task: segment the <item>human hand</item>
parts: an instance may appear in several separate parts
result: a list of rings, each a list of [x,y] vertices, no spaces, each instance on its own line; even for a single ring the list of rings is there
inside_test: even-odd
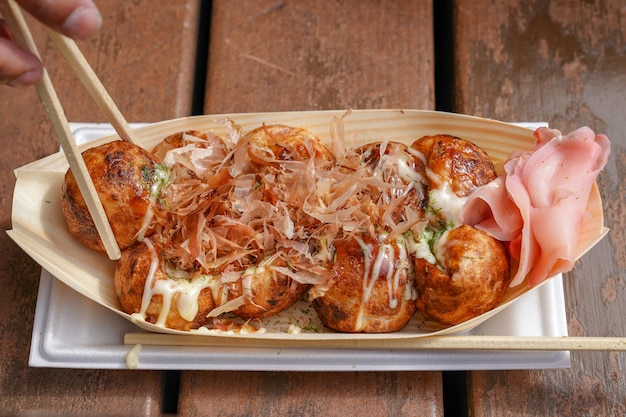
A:
[[[96,6],[92,0],[16,0],[22,7],[37,19],[51,28],[67,36],[77,39],[84,39],[94,34],[101,27],[102,19]],[[34,84],[40,80],[43,72],[42,64],[35,55],[17,46],[12,40],[9,32],[4,21],[0,18],[0,84],[6,84],[14,86],[24,86]]]

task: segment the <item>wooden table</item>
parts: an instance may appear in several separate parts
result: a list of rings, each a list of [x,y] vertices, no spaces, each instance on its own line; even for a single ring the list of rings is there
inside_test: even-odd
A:
[[[111,1],[100,4],[105,20],[100,35],[79,45],[130,122],[151,122],[197,113],[374,108],[441,109],[511,121],[542,120],[564,131],[586,124],[612,138],[612,158],[599,180],[609,234],[564,278],[569,334],[599,336],[626,335],[626,246],[625,225],[626,101],[626,8],[620,0],[605,0],[596,4],[534,0],[495,2],[479,0],[429,1],[268,1],[158,2],[139,0],[132,2]],[[40,268],[4,234],[0,234],[0,282],[5,294],[0,305],[0,415],[128,416],[280,415],[332,416],[361,414],[376,415],[577,415],[610,416],[626,414],[626,356],[622,353],[573,353],[571,369],[518,371],[334,373],[75,370],[28,367],[28,356]],[[33,89],[0,88],[0,126],[4,137],[0,160],[0,215],[2,229],[11,228],[12,169],[56,151],[58,145]],[[104,121],[102,116],[35,23],[32,28],[70,121]]]
[[[543,120],[565,132],[587,124],[612,139],[612,157],[598,181],[604,203],[605,223],[612,230],[606,238],[577,263],[577,267],[565,276],[565,293],[569,334],[573,336],[626,336],[626,238],[626,121],[623,110],[626,103],[626,5],[621,0],[610,0],[593,3],[574,2],[518,1],[496,2],[460,0],[454,4],[455,52],[455,111],[505,120]],[[478,372],[468,373],[468,403],[473,416],[514,415],[531,415],[614,416],[626,414],[626,356],[622,353],[585,353],[573,352],[571,369],[538,371]]]

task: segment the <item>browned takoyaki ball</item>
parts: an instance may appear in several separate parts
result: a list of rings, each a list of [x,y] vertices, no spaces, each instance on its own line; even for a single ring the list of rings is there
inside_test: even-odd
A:
[[[284,203],[289,207],[291,220],[301,226],[307,225],[313,220],[301,211],[306,200],[310,197],[316,186],[315,168],[325,167],[334,162],[334,154],[317,136],[305,129],[276,124],[278,125],[264,125],[248,133],[241,138],[234,153],[232,165],[244,173],[254,174],[256,178],[257,188],[262,200],[278,206]]]
[[[321,163],[334,161],[334,155],[327,146],[323,144],[319,138],[305,129],[276,124],[277,125],[264,125],[248,133],[242,139],[242,143],[247,144],[247,156],[255,163],[263,165],[280,161],[306,161],[312,159],[319,161]]]
[[[393,208],[390,217],[395,222],[400,222],[405,207],[409,205],[415,208],[421,208],[425,201],[424,186],[426,182],[426,174],[425,167],[422,161],[408,151],[407,145],[399,142],[372,142],[347,153],[346,158],[341,167],[343,171],[349,170],[356,171],[365,169],[364,181],[368,184],[358,197],[362,203],[370,201],[372,205],[363,208],[377,223],[389,209],[391,203]]]
[[[430,188],[437,188],[445,182],[450,184],[451,190],[459,196],[466,196],[476,187],[489,183],[497,177],[495,168],[485,151],[470,141],[449,135],[441,134],[433,136],[425,136],[415,141],[411,146],[425,156],[427,169],[430,171],[428,176]]]
[[[416,303],[418,310],[426,318],[443,325],[453,325],[461,323],[486,312],[498,305],[507,289],[510,281],[510,270],[509,257],[504,245],[485,232],[468,225],[464,225],[444,232],[435,247],[436,254],[441,263],[441,268],[421,258],[414,257],[415,281],[417,292]]]
[[[140,242],[123,251],[120,259],[117,263],[114,276],[114,288],[123,311],[129,314],[140,313],[147,279],[152,279],[153,284],[157,281],[169,280],[162,268],[158,255],[152,252],[145,242]],[[208,322],[207,315],[215,306],[210,287],[203,288],[197,297],[191,297],[190,302],[195,308],[197,302],[197,314],[191,320],[181,317],[178,304],[181,294],[185,291],[190,294],[189,288],[180,287],[180,291],[175,291],[175,281],[171,280],[170,285],[172,296],[164,325],[169,328],[181,330],[197,329]],[[145,321],[155,324],[164,308],[164,296],[154,293],[145,312]],[[157,263],[153,278],[149,275],[152,263]]]
[[[400,255],[402,249],[396,244],[382,244],[369,237],[363,237],[361,243],[354,238],[337,239],[334,243],[336,251],[331,269],[330,286],[323,296],[313,299],[313,305],[320,319],[325,326],[336,331],[353,333],[357,332],[372,333],[392,332],[400,330],[406,325],[416,311],[413,289],[413,274],[408,260]]]
[[[400,187],[415,182],[422,183],[426,181],[426,173],[424,163],[408,151],[408,146],[399,142],[373,142],[355,149],[347,154],[346,164],[348,168],[357,169],[361,167],[366,167],[370,176],[375,177],[386,183],[396,185]]]
[[[113,141],[84,151],[82,155],[111,226],[117,242],[121,250],[135,243],[150,204],[151,188],[155,180],[155,166],[159,163],[158,159],[141,147],[122,141]],[[72,171],[69,169],[66,174],[62,188],[62,210],[70,232],[78,241],[95,250],[105,252],[104,247]]]
[[[245,303],[231,313],[243,318],[263,318],[272,316],[288,308],[300,299],[309,287],[294,280],[288,276],[273,269],[268,266],[250,267],[238,281],[226,284],[228,289],[228,299],[233,299],[243,295]],[[272,264],[277,267],[280,262]]]
[[[224,140],[219,136],[198,131],[192,130],[176,132],[168,136],[156,145],[151,151],[159,160],[164,161],[168,152],[175,149],[189,146],[199,148],[211,148],[211,159],[222,162],[222,160],[230,150]]]
[[[169,169],[170,183],[174,187],[163,187],[161,196],[163,203],[173,211],[180,212],[198,203],[198,195],[204,194],[200,189],[205,186],[205,192],[222,186],[231,178],[227,170],[224,166],[224,161],[231,150],[223,139],[219,136],[194,130],[176,132],[168,136],[160,142],[152,149],[152,153]],[[203,185],[199,186],[197,181],[201,181]]]
[[[198,140],[194,142],[194,145],[203,146],[208,145],[206,133],[204,133],[197,131],[192,130],[188,131],[183,131],[177,132],[168,136],[160,142],[152,149],[152,153],[162,161],[168,151],[179,148],[191,143],[190,139],[197,138]]]

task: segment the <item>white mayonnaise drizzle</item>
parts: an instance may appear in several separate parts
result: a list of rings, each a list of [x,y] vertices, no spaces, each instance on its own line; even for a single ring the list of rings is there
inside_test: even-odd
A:
[[[151,191],[148,207],[145,214],[143,218],[141,227],[137,234],[136,241],[141,241],[145,238],[145,234],[154,216],[153,208],[156,203],[156,196]]]
[[[365,308],[370,300],[374,286],[383,273],[386,280],[389,298],[389,308],[396,308],[398,305],[398,299],[396,294],[400,286],[401,279],[407,282],[407,275],[409,268],[408,252],[405,242],[399,239],[396,241],[396,245],[385,243],[379,244],[378,253],[373,258],[373,245],[367,245],[361,238],[354,236],[363,251],[364,262],[363,279],[363,288],[359,310],[355,326],[355,330],[360,331],[363,326],[363,319],[365,312]],[[410,299],[414,298],[411,290],[412,284],[406,283],[403,295],[406,299]],[[396,246],[398,250],[398,260],[396,263]]]
[[[143,241],[147,230],[154,216],[154,207],[156,207],[156,202],[160,195],[162,187],[169,181],[169,172],[164,168],[156,165],[153,171],[153,183],[151,184],[149,196],[149,204],[143,218],[141,227],[137,233],[136,241]]]
[[[465,196],[461,197],[459,196],[451,190],[449,184],[443,183],[437,188],[430,190],[428,198],[428,205],[436,212],[445,218],[447,222],[451,222],[455,225],[460,225],[461,223],[460,212],[468,197]]]
[[[421,174],[420,174],[412,168],[413,161],[409,161],[408,154],[400,153],[396,161],[397,172],[400,178],[405,182],[409,183],[416,182],[423,183],[424,180]]]
[[[437,261],[433,253],[432,253],[428,243],[424,235],[423,234],[416,237],[418,238],[407,239],[408,251],[410,254],[418,258],[423,259],[432,264],[436,264]]]
[[[216,317],[224,313],[230,312],[235,310],[248,302],[254,305],[257,305],[252,302],[253,295],[252,282],[254,275],[261,274],[265,271],[265,267],[261,266],[255,268],[253,267],[246,269],[241,276],[241,284],[242,294],[232,300],[228,300],[228,285],[221,285],[221,298],[217,299],[214,295],[219,293],[212,288],[212,290],[217,307],[212,310],[208,315],[208,317]]]
[[[174,296],[178,295],[176,306],[178,312],[181,318],[188,321],[193,321],[197,315],[199,310],[198,299],[201,291],[206,288],[214,289],[219,283],[215,278],[205,275],[200,275],[190,280],[184,278],[175,280],[168,277],[167,279],[156,279],[156,272],[159,267],[159,260],[158,255],[152,243],[148,238],[143,240],[149,250],[151,255],[151,262],[148,275],[145,282],[140,313],[135,313],[135,317],[145,321],[146,312],[154,295],[162,295],[162,305],[155,325],[164,327],[171,308]]]
[[[437,259],[437,267],[441,269],[443,272],[447,272],[445,254],[450,248],[463,243],[456,240],[448,240],[449,230],[442,234],[435,244],[433,250]]]
[[[408,153],[416,157],[421,161],[424,166],[426,166],[428,161],[424,154],[416,149],[410,146],[407,149]]]

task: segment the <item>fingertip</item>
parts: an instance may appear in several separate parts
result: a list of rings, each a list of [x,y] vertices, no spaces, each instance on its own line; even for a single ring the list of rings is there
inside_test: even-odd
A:
[[[37,83],[41,78],[43,74],[43,70],[41,66],[27,71],[16,78],[8,82],[7,84],[14,87],[21,87],[33,85]]]
[[[0,37],[0,74],[0,83],[15,86],[20,86],[31,85],[39,81],[43,74],[43,67],[38,57],[31,53],[20,48],[12,42],[5,38]]]
[[[62,32],[66,35],[78,39],[84,39],[89,37],[99,30],[102,24],[102,16],[97,8],[81,6],[75,9],[66,19],[62,26]]]

